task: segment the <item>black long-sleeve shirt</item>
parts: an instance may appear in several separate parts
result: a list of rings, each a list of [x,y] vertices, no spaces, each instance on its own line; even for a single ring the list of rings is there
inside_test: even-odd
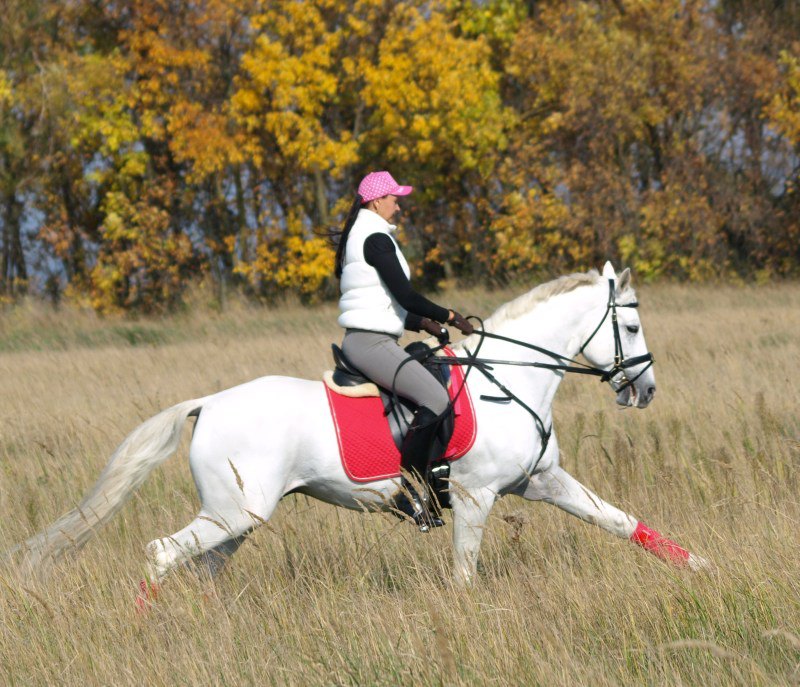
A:
[[[406,276],[398,259],[394,243],[390,237],[383,233],[373,233],[365,241],[363,250],[365,261],[376,269],[381,279],[397,302],[408,312],[405,323],[405,328],[414,331],[420,331],[422,316],[442,323],[446,322],[449,316],[448,310],[434,303],[418,293],[413,289],[409,280]]]

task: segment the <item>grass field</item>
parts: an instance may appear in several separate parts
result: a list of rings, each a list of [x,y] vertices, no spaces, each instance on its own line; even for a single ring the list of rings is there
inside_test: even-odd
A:
[[[716,564],[709,575],[677,571],[644,552],[548,506],[507,497],[494,510],[484,539],[479,584],[463,592],[450,581],[450,526],[424,536],[390,516],[346,512],[296,495],[283,500],[271,522],[254,534],[214,585],[186,570],[171,576],[153,610],[143,618],[134,612],[135,588],[144,571],[143,545],[186,525],[199,506],[186,460],[189,427],[179,454],[157,470],[116,519],[80,553],[42,580],[22,576],[11,566],[0,568],[0,682],[11,685],[767,685],[800,684],[800,284],[757,288],[660,286],[639,289],[644,332],[655,357],[658,394],[647,411],[618,410],[611,390],[585,377],[564,381],[556,401],[556,423],[565,468],[602,496]],[[199,306],[167,320],[103,321],[89,314],[27,306],[0,313],[0,550],[28,536],[78,502],[118,443],[140,422],[171,404],[274,372],[317,379],[329,365],[329,342],[339,340],[335,307],[255,309],[234,303],[222,314]],[[472,293],[438,299],[483,316],[516,293]]]

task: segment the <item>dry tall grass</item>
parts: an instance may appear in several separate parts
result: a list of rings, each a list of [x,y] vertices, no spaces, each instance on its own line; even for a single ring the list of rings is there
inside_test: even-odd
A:
[[[346,512],[297,495],[285,499],[271,523],[252,536],[214,586],[187,570],[171,577],[153,611],[144,619],[134,613],[134,591],[143,570],[143,544],[185,526],[198,506],[184,450],[155,473],[123,512],[74,559],[64,562],[47,581],[19,578],[11,567],[0,570],[0,679],[5,684],[171,685],[175,684],[450,685],[684,685],[797,684],[800,679],[800,441],[797,364],[800,357],[800,284],[758,289],[662,286],[640,289],[641,311],[660,390],[647,411],[617,410],[611,391],[586,378],[569,379],[558,393],[556,418],[565,467],[600,494],[718,565],[711,575],[675,571],[642,551],[546,505],[508,498],[494,509],[484,543],[480,581],[466,593],[450,585],[450,526],[425,536],[390,517]],[[184,315],[170,320],[122,324],[30,308],[0,316],[0,549],[21,540],[76,503],[120,440],[137,424],[166,406],[272,372],[317,378],[328,365],[328,342],[339,339],[334,308],[258,310],[237,306],[223,314]],[[471,294],[451,300],[467,311],[485,314],[512,294]]]

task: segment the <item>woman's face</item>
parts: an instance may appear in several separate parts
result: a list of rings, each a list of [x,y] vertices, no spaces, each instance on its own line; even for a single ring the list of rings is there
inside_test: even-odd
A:
[[[372,202],[375,212],[387,222],[391,222],[393,217],[399,212],[400,207],[397,201],[397,196],[391,194],[377,199]]]

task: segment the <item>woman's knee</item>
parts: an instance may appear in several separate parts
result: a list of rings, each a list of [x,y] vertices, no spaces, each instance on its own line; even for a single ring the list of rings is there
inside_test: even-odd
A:
[[[449,402],[449,397],[445,389],[437,383],[438,391],[432,395],[421,404],[426,407],[438,416],[444,413],[447,409]]]

